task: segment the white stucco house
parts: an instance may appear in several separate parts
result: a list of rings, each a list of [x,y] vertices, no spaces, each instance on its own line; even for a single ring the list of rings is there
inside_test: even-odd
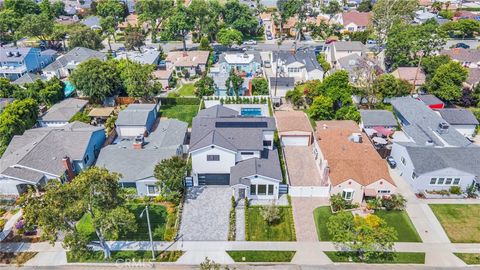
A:
[[[149,133],[155,123],[157,117],[158,109],[159,109],[157,104],[130,104],[127,108],[119,112],[118,117],[115,123],[117,135],[120,137],[135,137],[139,135],[144,135]]]
[[[273,200],[279,197],[279,186],[282,182],[282,176],[277,149],[273,146],[275,123],[274,118],[266,117],[254,117],[240,116],[238,112],[220,105],[216,105],[203,110],[193,119],[189,152],[192,160],[192,170],[193,186],[212,185],[228,185],[232,187],[232,194],[238,199],[246,198],[264,200]]]
[[[361,56],[366,53],[367,50],[364,44],[358,41],[337,41],[332,43],[326,47],[325,52],[326,60],[330,63],[332,67],[337,67],[337,61],[342,58],[349,56],[353,54],[358,54],[356,55]]]
[[[312,50],[299,50],[295,51],[275,51],[271,53],[270,61],[272,66],[271,69],[273,72],[274,77],[293,77],[295,80],[295,82],[300,82],[312,80],[322,80],[324,72],[322,68],[318,62],[316,58],[315,52]]]
[[[476,127],[478,126],[479,122],[470,110],[461,108],[449,108],[447,109],[441,109],[437,111],[440,115],[451,127],[455,129],[461,134],[468,138],[472,139],[476,133]]]

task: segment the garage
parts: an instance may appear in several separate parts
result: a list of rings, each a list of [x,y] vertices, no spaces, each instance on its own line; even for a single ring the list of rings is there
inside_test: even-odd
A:
[[[229,185],[230,183],[230,174],[199,174],[198,177],[198,185]]]
[[[134,137],[139,135],[143,135],[145,131],[145,127],[143,126],[117,126],[117,133],[119,137]]]
[[[310,137],[308,136],[301,136],[299,135],[295,136],[291,136],[283,135],[285,136],[281,136],[282,147],[283,146],[308,146],[310,141]]]

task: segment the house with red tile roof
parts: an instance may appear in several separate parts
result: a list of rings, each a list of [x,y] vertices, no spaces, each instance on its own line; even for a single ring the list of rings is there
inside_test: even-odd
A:
[[[335,16],[334,19],[339,24],[343,25],[343,31],[353,32],[366,30],[368,26],[370,23],[370,19],[373,13],[369,12],[360,12],[353,10],[355,11],[352,11],[344,12]]]

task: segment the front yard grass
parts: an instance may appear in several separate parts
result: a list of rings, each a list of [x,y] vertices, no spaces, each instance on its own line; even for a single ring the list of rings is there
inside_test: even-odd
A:
[[[480,253],[454,253],[457,257],[464,261],[467,265],[480,265]]]
[[[480,215],[475,213],[480,213],[480,205],[470,204],[429,204],[430,207],[441,224],[449,238],[454,243],[480,243]]]
[[[161,117],[166,117],[172,119],[178,119],[178,120],[186,122],[191,126],[193,117],[197,115],[199,109],[199,105],[162,105],[159,112]]]
[[[264,219],[261,213],[261,206],[251,206],[246,208],[247,212],[247,224],[246,229],[247,241],[295,241],[295,235],[291,207],[279,206],[281,219],[279,223],[274,225],[269,225]]]
[[[38,252],[0,252],[0,263],[3,264],[14,264],[18,266],[20,266],[24,264],[31,259],[36,256]]]
[[[78,254],[71,251],[67,251],[67,263],[83,263],[90,262],[88,263],[101,262],[121,262],[126,260],[139,262],[144,261],[148,262],[152,261],[151,251],[147,250],[140,251],[111,251],[111,258],[105,260],[104,258],[103,251],[91,251],[86,253]],[[183,254],[183,251],[167,251],[162,253],[156,252],[156,257],[155,262],[173,262],[177,261],[179,257]]]
[[[368,260],[363,263],[369,264],[425,264],[425,253],[421,252],[393,252],[385,256],[373,256]],[[334,262],[351,263],[356,263],[361,262],[355,252],[348,252],[328,251],[323,252]]]
[[[292,259],[296,252],[297,251],[272,251],[250,250],[246,250],[242,251],[227,251],[230,257],[236,262],[291,262]]]
[[[135,216],[137,223],[137,230],[123,235],[120,235],[118,240],[143,241],[148,241],[149,237],[147,220],[145,214],[142,219],[139,217],[141,212],[145,209],[145,204],[128,204],[127,207]],[[165,233],[168,213],[166,207],[162,205],[149,205],[149,213],[152,230],[153,241],[163,241]],[[91,216],[86,214],[82,218],[76,225],[78,230],[84,234],[89,236],[90,240],[97,240],[92,222]]]
[[[393,227],[397,232],[398,238],[397,242],[421,242],[421,239],[406,212],[404,211],[397,211],[375,210],[374,214],[385,220],[389,226]],[[324,206],[318,208],[314,210],[314,217],[317,230],[317,234],[320,241],[332,241],[331,237],[328,231],[327,224],[328,220],[332,214],[329,206]]]

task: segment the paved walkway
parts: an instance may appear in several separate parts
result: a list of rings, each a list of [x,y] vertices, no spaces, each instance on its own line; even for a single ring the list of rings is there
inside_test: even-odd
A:
[[[204,186],[202,187],[195,187],[188,190],[182,214],[180,233],[184,240],[200,241],[205,240],[227,240],[228,236],[229,218],[229,213],[231,205],[231,199],[232,193],[230,187],[220,186]]]
[[[285,161],[287,168],[289,180],[291,186],[322,186],[322,179],[318,168],[315,161],[312,151],[312,146],[284,146],[285,157]]]
[[[297,241],[304,242],[314,242],[318,241],[318,239],[315,222],[313,214],[314,209],[320,206],[328,205],[329,203],[328,198],[314,197],[291,197],[292,204],[292,208],[294,219],[296,235]]]
[[[235,210],[236,212],[236,224],[235,222],[236,228],[236,236],[235,234],[236,239],[234,240],[239,241],[245,241],[245,209],[243,205],[241,206],[237,206]]]
[[[22,210],[21,210],[8,219],[8,220],[5,224],[4,228],[3,229],[0,233],[0,241],[3,241],[8,235],[12,230],[19,219],[21,218],[22,214]]]

